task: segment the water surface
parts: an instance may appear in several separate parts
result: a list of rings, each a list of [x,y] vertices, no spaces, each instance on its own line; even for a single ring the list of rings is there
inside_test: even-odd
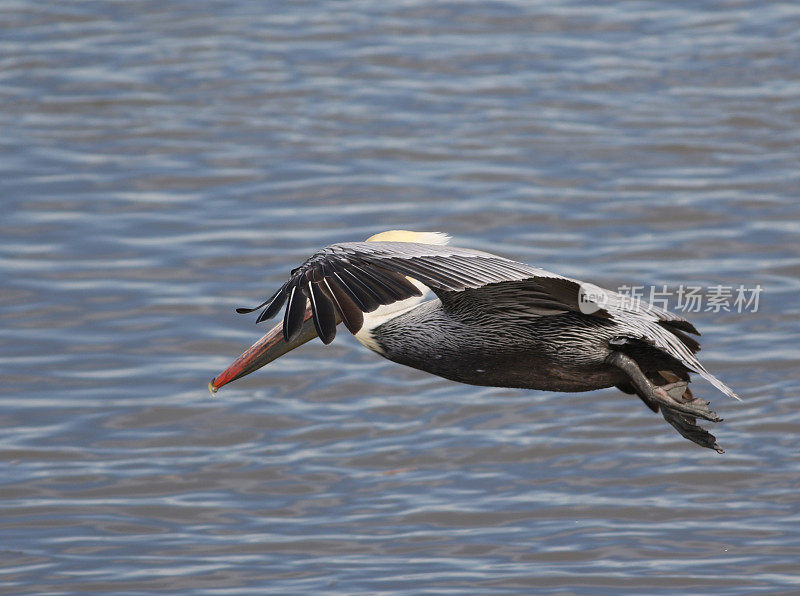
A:
[[[800,477],[798,391],[800,176],[800,8],[789,2],[321,2],[15,2],[0,6],[0,276],[0,466],[0,589],[9,593],[118,592],[417,594],[558,593],[796,593],[800,587]],[[739,404],[698,382],[698,390],[726,420],[715,428],[725,456],[688,444],[637,401],[612,389],[578,395],[462,386],[381,360],[343,332],[330,347],[312,343],[210,398],[205,383],[264,331],[232,309],[258,302],[318,247],[395,228],[449,231],[456,244],[495,252],[602,285],[764,286],[758,312],[698,312],[687,315],[703,331],[704,363],[744,398]]]

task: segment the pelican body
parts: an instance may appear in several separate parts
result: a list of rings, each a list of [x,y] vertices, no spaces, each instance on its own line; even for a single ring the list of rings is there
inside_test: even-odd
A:
[[[242,314],[262,309],[257,322],[272,318],[285,306],[283,320],[208,384],[211,392],[261,367],[316,336],[330,344],[341,321],[364,346],[390,360],[452,380],[468,384],[565,392],[579,392],[615,386],[625,392],[638,395],[654,412],[659,412],[684,438],[722,453],[713,435],[696,424],[697,417],[714,422],[721,421],[704,400],[694,398],[688,386],[690,372],[699,374],[728,396],[738,399],[734,392],[705,369],[695,356],[700,344],[688,334],[700,334],[689,321],[649,304],[634,303],[620,294],[489,253],[446,245],[450,237],[440,233],[392,231],[375,235],[364,242],[332,244],[306,260],[272,296],[257,307],[236,309]]]

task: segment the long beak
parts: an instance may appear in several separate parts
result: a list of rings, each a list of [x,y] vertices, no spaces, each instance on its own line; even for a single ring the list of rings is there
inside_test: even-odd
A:
[[[304,321],[299,336],[294,340],[290,342],[285,341],[283,335],[283,324],[279,323],[259,340],[249,348],[227,368],[213,379],[207,387],[213,396],[221,387],[258,369],[305,343],[318,336],[313,323],[311,307],[307,307],[304,317]]]

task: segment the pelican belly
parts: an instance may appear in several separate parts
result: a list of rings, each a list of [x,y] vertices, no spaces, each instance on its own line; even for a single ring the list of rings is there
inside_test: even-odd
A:
[[[598,326],[585,327],[585,315],[574,313],[549,316],[517,325],[487,326],[486,320],[480,323],[453,317],[442,308],[439,300],[431,300],[396,315],[369,330],[369,340],[378,347],[375,351],[390,360],[452,380],[475,385],[523,388],[553,391],[575,392],[613,386],[626,380],[623,373],[603,361],[609,352],[607,341],[614,335],[612,327]]]

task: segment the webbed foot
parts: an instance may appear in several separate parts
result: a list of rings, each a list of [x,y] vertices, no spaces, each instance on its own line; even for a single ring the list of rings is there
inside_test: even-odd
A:
[[[723,421],[709,406],[709,402],[693,397],[687,382],[667,377],[671,382],[664,385],[656,385],[645,375],[634,360],[619,352],[612,352],[606,360],[607,363],[617,367],[627,374],[637,394],[652,408],[660,407],[661,412],[666,421],[671,425],[683,436],[701,446],[713,449],[719,453],[724,452],[716,442],[716,437],[695,423],[697,417],[714,422]],[[661,376],[671,374],[664,371]]]

